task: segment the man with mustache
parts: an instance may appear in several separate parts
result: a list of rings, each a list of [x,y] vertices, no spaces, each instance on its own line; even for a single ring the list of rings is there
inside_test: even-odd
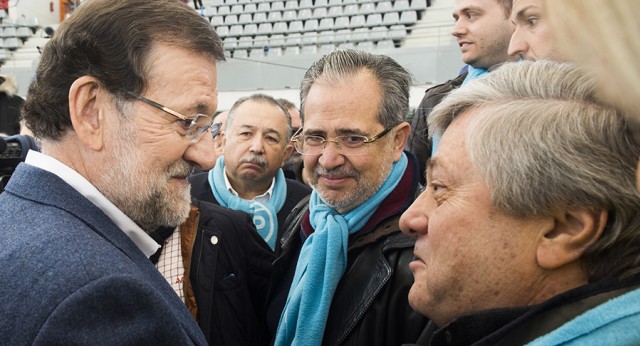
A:
[[[18,166],[0,198],[0,277],[4,283],[0,288],[0,334],[5,344],[144,344],[207,345],[205,338],[183,303],[149,259],[160,246],[148,235],[160,227],[176,227],[186,220],[190,210],[190,187],[187,179],[195,165],[205,165],[202,151],[217,105],[217,62],[225,60],[221,41],[207,21],[178,2],[166,0],[90,0],[83,3],[60,27],[44,48],[22,114],[28,127],[40,141],[42,152],[29,151],[25,162]]]
[[[398,345],[416,340],[427,321],[410,308],[406,295],[413,282],[408,266],[413,257],[413,240],[401,233],[398,224],[399,216],[413,200],[418,186],[418,167],[414,156],[403,151],[410,126],[403,119],[409,108],[410,73],[390,57],[352,50],[338,50],[324,56],[307,71],[301,85],[301,105],[303,126],[299,134],[293,138],[295,149],[301,154],[313,191],[309,199],[301,202],[288,219],[280,257],[275,261],[266,320],[276,345],[341,345]]]
[[[293,149],[289,141],[292,134],[290,117],[287,111],[280,103],[270,96],[262,94],[254,94],[237,100],[229,111],[224,132],[220,135],[223,142],[223,155],[219,157],[214,168],[208,172],[194,175],[190,179],[193,185],[192,194],[194,198],[218,204],[228,208],[244,211],[251,215],[258,232],[272,251],[277,253],[282,226],[291,209],[303,198],[310,193],[310,189],[297,181],[285,178],[281,167],[284,161],[290,156]]]

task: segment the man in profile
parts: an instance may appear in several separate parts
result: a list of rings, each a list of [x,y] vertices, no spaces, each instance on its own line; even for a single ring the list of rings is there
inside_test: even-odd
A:
[[[0,286],[0,334],[6,344],[190,344],[207,345],[204,336],[184,305],[149,259],[160,247],[148,234],[161,227],[176,227],[187,219],[191,202],[187,178],[196,165],[205,165],[201,151],[217,106],[217,62],[225,60],[221,41],[207,21],[180,3],[168,0],[88,0],[64,21],[44,49],[22,113],[27,125],[40,140],[42,153],[29,152],[25,162],[18,166],[0,199],[0,277],[6,284]]]
[[[414,251],[416,258],[410,265],[416,280],[408,295],[411,306],[432,320],[418,344],[427,345],[463,344],[504,345],[612,344],[635,345],[640,343],[640,210],[640,194],[635,187],[635,168],[640,145],[627,118],[612,107],[598,101],[596,79],[572,65],[545,61],[506,64],[489,75],[451,93],[433,112],[428,126],[432,134],[442,134],[440,145],[428,165],[426,189],[403,215],[400,224],[404,232],[417,238]]]

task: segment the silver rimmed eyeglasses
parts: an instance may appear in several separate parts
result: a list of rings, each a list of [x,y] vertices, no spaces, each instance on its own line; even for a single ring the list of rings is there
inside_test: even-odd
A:
[[[392,126],[387,128],[386,128],[381,132],[371,137],[369,137],[362,135],[347,135],[334,137],[333,139],[326,139],[317,135],[306,135],[299,133],[303,130],[302,128],[298,130],[291,140],[294,144],[296,151],[303,155],[321,155],[326,147],[327,143],[332,142],[335,144],[340,153],[346,156],[361,156],[369,154],[366,144],[372,143],[383,137],[396,126]]]
[[[191,118],[185,116],[161,104],[147,98],[143,96],[134,94],[130,92],[126,92],[131,96],[178,118],[181,120],[177,122],[180,127],[179,133],[184,136],[185,136],[192,142],[196,142],[200,140],[205,132],[210,129],[215,130],[212,128],[213,124],[213,117],[199,113]]]

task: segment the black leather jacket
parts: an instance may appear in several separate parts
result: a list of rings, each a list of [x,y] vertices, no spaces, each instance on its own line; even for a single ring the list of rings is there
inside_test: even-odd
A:
[[[399,217],[414,199],[417,185],[417,164],[414,155],[408,154],[410,164],[397,188],[381,205],[362,230],[357,232],[349,241],[347,269],[335,292],[330,310],[323,341],[323,345],[399,345],[405,343],[415,342],[427,323],[427,319],[412,310],[408,303],[408,292],[413,282],[413,276],[407,265],[413,258],[414,238],[405,235],[400,232],[398,226]],[[304,202],[294,208],[286,224],[281,253],[274,263],[274,269],[268,301],[267,320],[272,339],[274,338],[281,313],[285,303],[303,242],[301,235],[301,227],[310,227],[308,219],[308,203]]]
[[[426,185],[425,170],[427,160],[431,157],[432,147],[431,141],[428,137],[428,127],[427,123],[428,117],[434,107],[440,103],[444,97],[448,95],[452,90],[461,86],[468,73],[464,72],[456,78],[430,88],[426,90],[423,98],[416,111],[411,124],[411,131],[408,139],[405,145],[405,149],[417,156],[419,164],[420,182],[422,185]]]

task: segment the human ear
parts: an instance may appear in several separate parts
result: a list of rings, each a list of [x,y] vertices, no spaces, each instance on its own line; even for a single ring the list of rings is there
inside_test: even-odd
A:
[[[555,217],[553,226],[546,230],[538,245],[537,252],[537,261],[542,268],[549,269],[555,269],[573,262],[577,262],[584,252],[597,241],[602,236],[608,217],[608,212],[604,210],[595,211],[582,207],[575,207],[567,210],[561,215]]]
[[[405,145],[409,135],[410,130],[410,126],[407,122],[403,122],[397,126],[394,132],[393,143],[394,162],[397,162],[400,158],[404,150]]]
[[[82,76],[74,81],[70,88],[68,97],[69,101],[69,114],[73,129],[78,139],[90,149],[97,151],[102,149],[104,145],[105,128],[106,124],[102,107],[108,97],[106,93],[100,86],[99,82],[94,77],[88,76]]]
[[[284,154],[281,166],[285,166],[284,165],[291,156],[293,152],[293,147],[291,143],[291,141],[289,141],[289,143],[285,146],[284,150]]]

